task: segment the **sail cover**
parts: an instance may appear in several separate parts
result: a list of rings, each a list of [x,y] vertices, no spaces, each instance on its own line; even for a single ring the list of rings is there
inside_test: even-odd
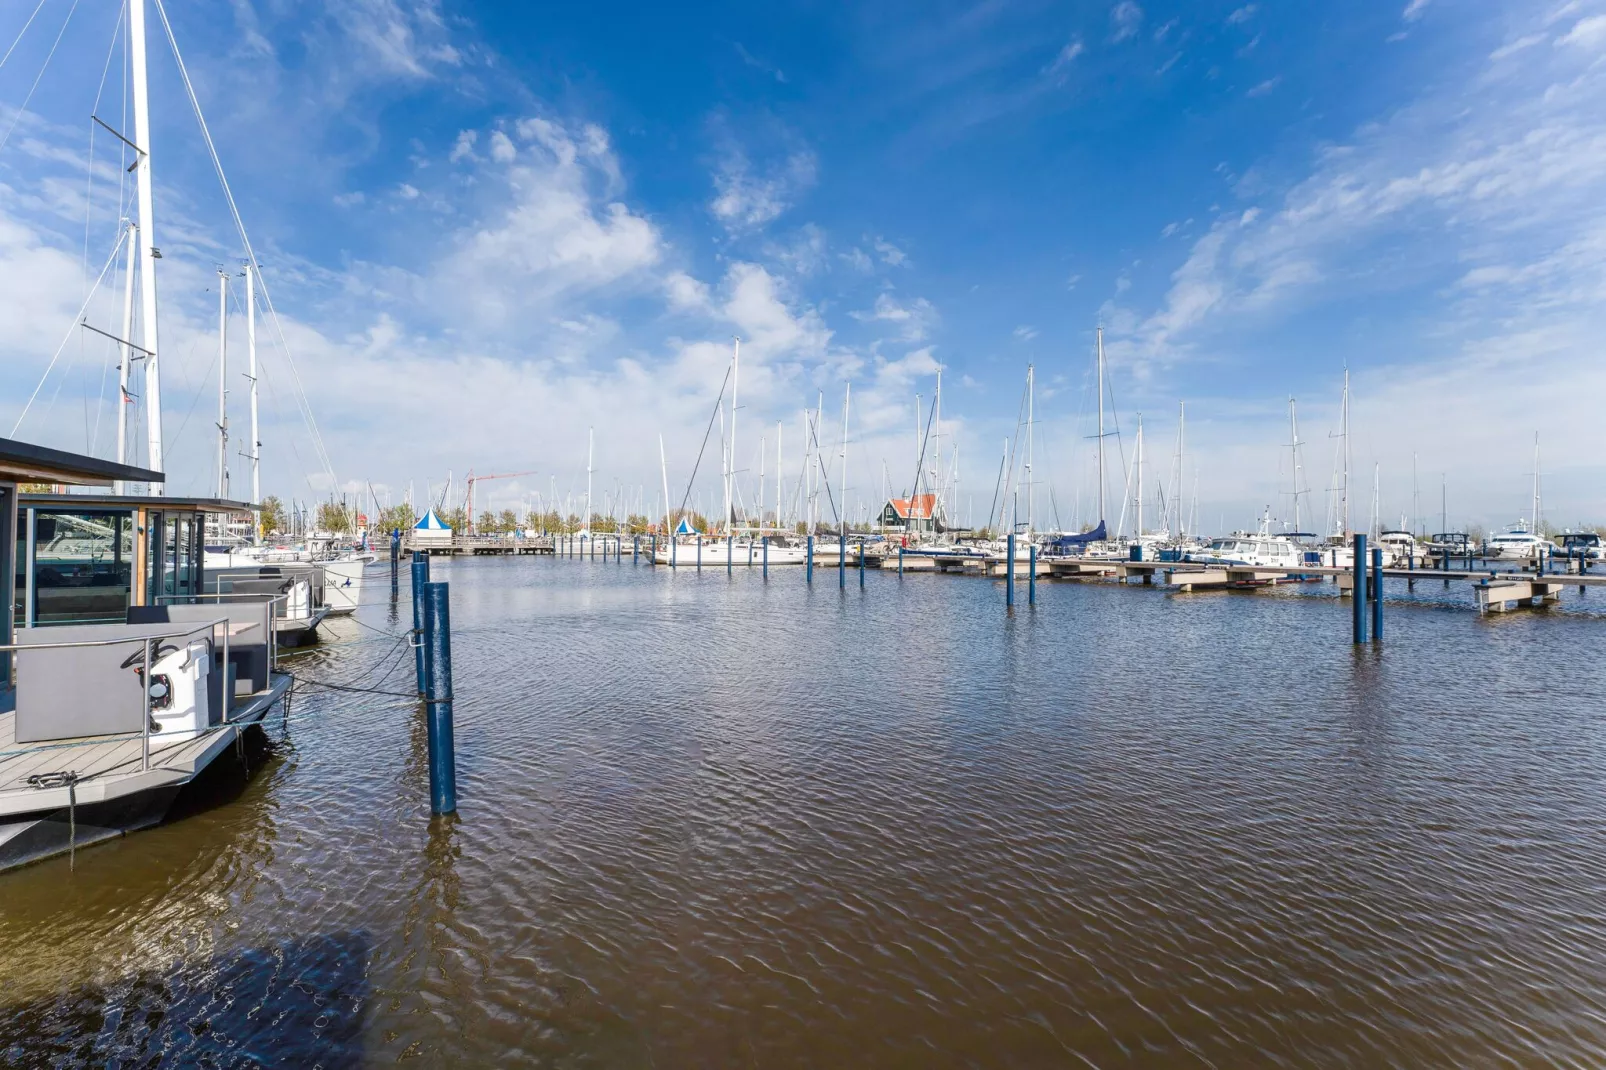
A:
[[[1107,537],[1107,531],[1105,523],[1102,519],[1094,530],[1080,534],[1059,536],[1050,544],[1051,548],[1059,550],[1068,550],[1083,547],[1090,543],[1104,541]]]

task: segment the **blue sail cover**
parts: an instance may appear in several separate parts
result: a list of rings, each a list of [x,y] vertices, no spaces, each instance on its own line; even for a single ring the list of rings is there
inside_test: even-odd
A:
[[[1107,531],[1105,523],[1102,519],[1098,526],[1092,531],[1074,535],[1063,535],[1058,537],[1048,545],[1051,550],[1066,551],[1083,547],[1090,543],[1104,541],[1107,537]]]

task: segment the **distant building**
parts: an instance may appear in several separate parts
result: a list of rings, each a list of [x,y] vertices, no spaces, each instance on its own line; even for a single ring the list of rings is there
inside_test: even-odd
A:
[[[896,529],[912,532],[934,532],[940,529],[936,511],[936,494],[920,494],[912,498],[892,499],[885,504],[880,516],[880,526],[887,529]]]

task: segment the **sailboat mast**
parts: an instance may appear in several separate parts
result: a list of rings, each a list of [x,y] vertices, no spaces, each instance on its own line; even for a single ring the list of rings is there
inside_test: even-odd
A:
[[[585,501],[585,515],[583,519],[583,532],[589,535],[592,508],[593,469],[594,428],[588,426],[587,487]]]
[[[133,356],[129,343],[133,329],[133,303],[136,267],[137,224],[130,220],[127,225],[126,241],[128,245],[125,272],[124,298],[119,365],[119,394],[117,416],[117,436],[116,459],[119,464],[126,464],[128,407],[132,400],[129,391],[129,374]],[[126,482],[119,480],[114,483],[114,493],[121,495],[127,492]]]
[[[842,534],[846,533],[847,524],[846,471],[848,435],[849,408],[851,393],[851,382],[845,384],[840,465],[840,477],[841,485],[839,493],[841,498],[839,517]]]
[[[1348,486],[1352,457],[1350,435],[1350,397],[1349,374],[1346,366],[1344,374],[1344,386],[1342,412],[1343,426],[1343,460],[1342,501],[1343,534],[1347,540],[1351,530],[1351,519]]]
[[[1540,462],[1539,443],[1539,434],[1536,430],[1534,440],[1534,458],[1532,516],[1531,529],[1536,535],[1539,530],[1540,516],[1540,492],[1539,469]]]
[[[1178,474],[1176,507],[1178,516],[1178,531],[1179,543],[1186,532],[1188,524],[1183,509],[1182,496],[1183,492],[1185,445],[1185,402],[1179,400],[1179,419],[1177,465]]]
[[[1026,532],[1029,541],[1033,530],[1035,484],[1033,478],[1034,410],[1034,365],[1028,364],[1027,401],[1027,446],[1025,468],[1027,483],[1027,509]]]
[[[217,427],[219,435],[218,449],[216,498],[227,498],[229,484],[227,465],[228,426],[227,415],[227,355],[226,340],[227,318],[227,291],[228,277],[224,270],[219,269],[219,303],[218,370],[219,374]]]
[[[1300,465],[1298,448],[1299,444],[1297,432],[1296,399],[1290,396],[1289,401],[1290,439],[1292,478],[1293,520],[1293,530],[1297,532],[1302,530],[1300,524]]]
[[[261,500],[260,487],[260,446],[258,416],[258,384],[255,309],[255,281],[254,264],[248,262],[245,266],[245,281],[247,293],[246,316],[249,392],[250,448],[252,504],[259,504]]]
[[[1104,381],[1105,361],[1102,340],[1102,325],[1097,330],[1097,380],[1098,402],[1097,451],[1098,487],[1098,509],[1100,524],[1104,521],[1106,509],[1105,494],[1104,419]]]
[[[1136,417],[1137,421],[1136,438],[1136,480],[1135,534],[1140,541],[1143,534],[1143,429],[1141,413],[1137,413]]]
[[[164,472],[160,371],[157,320],[157,284],[156,261],[161,256],[154,244],[154,221],[151,161],[151,136],[146,49],[146,0],[129,0],[129,41],[133,99],[136,178],[141,269],[139,273],[142,311],[143,346],[146,351],[144,396],[146,409],[147,439],[146,467],[157,472]],[[153,483],[148,490],[153,495],[163,494],[163,483]]]
[[[730,410],[730,435],[727,498],[726,530],[728,534],[734,522],[734,498],[736,454],[736,415],[739,393],[739,361],[740,337],[733,337],[732,396]]]

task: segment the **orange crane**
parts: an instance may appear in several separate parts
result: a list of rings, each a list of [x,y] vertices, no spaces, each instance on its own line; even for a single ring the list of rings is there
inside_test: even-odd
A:
[[[476,483],[481,481],[502,478],[509,478],[534,474],[534,470],[509,473],[502,473],[476,476],[471,470],[467,478],[467,485],[466,508],[468,534],[475,534],[474,494]]]

